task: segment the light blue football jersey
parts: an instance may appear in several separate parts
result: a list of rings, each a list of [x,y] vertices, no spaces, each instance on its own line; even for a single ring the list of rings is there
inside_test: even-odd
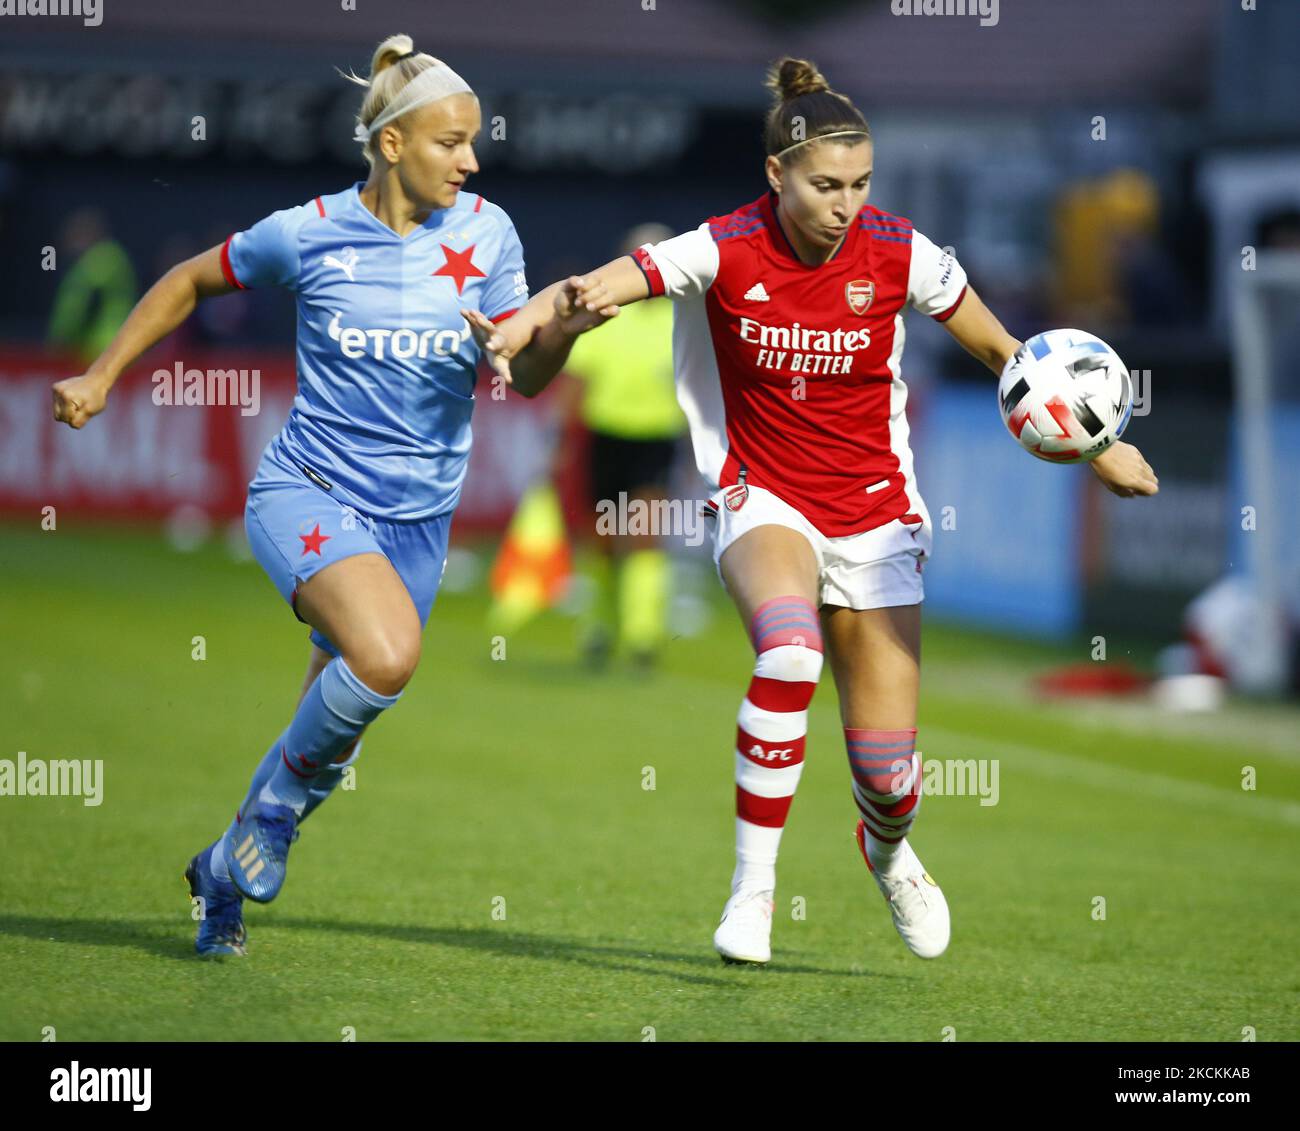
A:
[[[461,191],[454,206],[434,211],[426,222],[402,239],[359,201],[360,181],[347,189],[271,215],[226,240],[221,262],[228,281],[241,288],[280,286],[297,292],[297,394],[287,422],[268,447],[266,455],[312,469],[340,499],[364,513],[386,521],[415,521],[450,511],[459,500],[471,443],[471,419],[479,349],[459,308],[473,308],[496,320],[523,305],[528,298],[522,247],[507,213],[474,193]]]

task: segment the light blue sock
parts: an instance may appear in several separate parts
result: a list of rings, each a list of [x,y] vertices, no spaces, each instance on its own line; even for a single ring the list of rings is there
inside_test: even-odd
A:
[[[239,817],[256,798],[270,779],[280,759],[280,750],[288,735],[288,729],[275,740],[259,763],[252,778],[248,792],[228,830],[232,836],[237,829],[239,824]],[[225,860],[224,837],[219,838],[213,850],[210,862],[211,872],[219,880],[229,880],[228,868]]]
[[[283,742],[283,754],[257,796],[260,801],[289,806],[301,817],[306,807],[314,779],[382,712],[396,703],[402,693],[383,695],[366,686],[348,667],[341,656],[329,662],[305,694]]]
[[[348,759],[343,762],[332,762],[313,779],[305,808],[299,818],[299,825],[317,808],[323,803],[344,778],[346,769],[353,765],[358,757],[364,740],[358,740],[357,745]]]
[[[299,818],[299,824],[321,805],[344,779],[346,769],[354,764],[359,756],[364,739],[359,739],[352,753],[344,762],[333,762],[313,779],[305,807]],[[245,798],[239,809],[239,815],[256,799],[269,780],[280,759],[280,750],[288,735],[287,729],[272,745],[257,767]],[[214,876],[223,881],[229,881],[229,872],[225,859],[224,837],[218,839],[211,856],[210,867]],[[239,823],[238,813],[227,830],[235,836]]]

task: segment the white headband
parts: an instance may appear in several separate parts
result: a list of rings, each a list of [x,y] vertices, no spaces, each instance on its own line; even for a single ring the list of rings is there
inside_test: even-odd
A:
[[[396,118],[422,105],[459,93],[473,93],[471,88],[462,77],[444,63],[437,61],[433,65],[422,71],[405,85],[392,101],[367,127],[358,122],[354,136],[358,142],[365,143],[379,130]]]
[[[817,141],[832,137],[854,135],[869,136],[866,130],[853,130],[837,131],[819,135],[796,142],[780,151],[775,155],[779,158],[793,149],[813,141]]]

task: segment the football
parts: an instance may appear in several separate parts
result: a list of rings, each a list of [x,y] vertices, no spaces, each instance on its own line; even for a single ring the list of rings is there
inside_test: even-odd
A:
[[[1092,460],[1120,437],[1132,415],[1132,383],[1128,369],[1112,348],[1093,335],[1076,329],[1059,329],[1042,332],[1026,340],[1003,368],[998,387],[999,406],[1005,425],[1023,447],[1038,458],[1059,463],[1074,463]]]

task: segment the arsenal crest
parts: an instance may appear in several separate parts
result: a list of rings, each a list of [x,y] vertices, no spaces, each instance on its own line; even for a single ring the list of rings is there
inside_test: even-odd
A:
[[[848,282],[845,286],[846,300],[851,311],[856,315],[862,315],[870,308],[875,296],[875,286],[873,281],[860,279]]]
[[[748,487],[743,483],[738,483],[727,490],[724,496],[724,501],[727,509],[733,512],[738,511],[744,504],[748,496]]]

